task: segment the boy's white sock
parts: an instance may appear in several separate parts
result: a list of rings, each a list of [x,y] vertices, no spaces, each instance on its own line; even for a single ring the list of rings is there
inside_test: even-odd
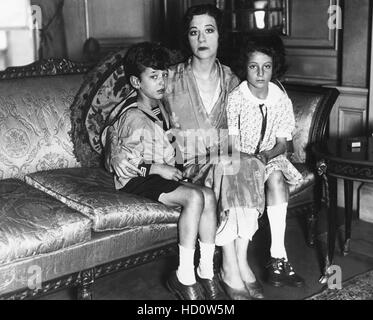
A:
[[[200,254],[200,258],[199,265],[197,269],[197,272],[199,277],[204,279],[208,279],[212,280],[214,275],[213,263],[213,259],[215,250],[215,244],[213,243],[204,243],[199,240]]]
[[[195,249],[186,248],[182,246],[179,243],[179,265],[176,274],[180,282],[185,285],[191,285],[195,283],[196,283],[195,275],[194,270],[194,257]]]
[[[271,237],[271,247],[270,251],[273,258],[285,258],[287,261],[287,255],[285,247],[285,235],[286,223],[287,207],[288,203],[282,203],[282,204],[271,206],[267,206],[267,213],[270,225]]]

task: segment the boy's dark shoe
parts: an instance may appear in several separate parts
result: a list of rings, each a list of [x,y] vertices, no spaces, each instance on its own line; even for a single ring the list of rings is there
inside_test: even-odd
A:
[[[167,280],[166,285],[169,290],[181,300],[205,300],[204,294],[201,286],[197,281],[195,284],[191,285],[185,285],[180,282],[177,277],[176,272],[175,270],[171,275],[169,279]]]
[[[212,280],[208,279],[204,279],[199,277],[196,273],[197,282],[200,283],[204,291],[204,295],[206,300],[228,300],[228,297],[226,296],[224,291],[220,283],[220,278],[216,275],[215,274]]]
[[[271,258],[271,260],[267,267],[268,269],[268,282],[272,285],[276,287],[280,287],[286,285],[298,287],[302,287],[304,284],[304,280],[300,276],[296,274],[291,264],[283,258],[282,259],[276,258]]]

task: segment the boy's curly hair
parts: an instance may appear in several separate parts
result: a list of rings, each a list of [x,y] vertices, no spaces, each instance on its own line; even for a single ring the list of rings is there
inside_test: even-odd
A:
[[[158,70],[165,70],[172,64],[170,51],[166,48],[156,43],[148,42],[141,42],[130,47],[127,52],[123,60],[124,69],[127,81],[130,82],[130,77],[133,76],[140,78],[141,73],[148,67]]]
[[[240,56],[238,61],[236,73],[242,80],[246,79],[247,73],[247,66],[248,60],[253,52],[260,52],[265,54],[271,57],[273,62],[273,67],[272,80],[277,80],[286,72],[287,68],[285,61],[285,50],[283,42],[279,35],[272,33],[264,32],[262,33],[259,32],[248,35],[246,41],[241,49]]]

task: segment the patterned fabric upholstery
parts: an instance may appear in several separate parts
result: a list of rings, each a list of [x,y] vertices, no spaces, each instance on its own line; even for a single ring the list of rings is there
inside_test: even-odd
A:
[[[289,188],[290,196],[300,192],[315,183],[315,173],[310,170],[306,164],[302,163],[293,163],[293,164],[302,175],[303,179],[301,182],[295,185],[290,185]]]
[[[91,239],[91,221],[72,209],[46,194],[29,186],[20,180],[12,179],[5,179],[0,182],[0,264],[4,264],[19,259],[55,251],[64,248],[87,241]]]
[[[88,217],[93,221],[93,230],[98,231],[120,230],[133,227],[158,223],[168,223],[177,222],[179,215],[178,211],[167,207],[160,203],[130,194],[115,190],[111,174],[107,173],[104,169],[96,168],[71,168],[69,169],[60,169],[34,173],[26,176],[25,179],[27,183],[51,195],[67,205]]]
[[[79,166],[73,154],[73,147],[69,134],[71,126],[69,120],[70,106],[82,80],[82,75],[70,75],[68,76],[59,76],[9,80],[2,80],[0,86],[0,179],[16,177],[21,178],[27,173],[44,170]]]
[[[127,48],[106,59],[92,70],[81,87],[71,108],[72,137],[74,145],[74,151],[79,162],[86,167],[96,167],[100,165],[101,152],[100,135],[104,126],[106,118],[114,106],[126,96],[130,91],[130,87],[125,78],[122,62],[127,50]]]
[[[308,145],[309,139],[310,129],[312,124],[312,120],[315,112],[318,105],[322,99],[322,94],[318,93],[314,93],[298,91],[290,91],[290,89],[287,93],[292,101],[294,110],[296,126],[293,135],[293,144],[294,152],[291,157],[291,161],[297,163],[304,163],[306,160],[306,149]]]

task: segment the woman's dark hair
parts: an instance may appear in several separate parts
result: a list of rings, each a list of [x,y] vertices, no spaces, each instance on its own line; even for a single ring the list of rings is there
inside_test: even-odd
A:
[[[139,78],[141,74],[147,67],[152,68],[158,70],[165,70],[172,64],[171,59],[170,52],[164,47],[156,43],[147,42],[143,42],[134,45],[129,48],[123,60],[125,73],[128,82],[130,82],[130,77],[135,76]]]
[[[219,35],[219,41],[223,33],[223,19],[221,10],[215,6],[211,4],[200,4],[202,5],[191,6],[186,12],[183,17],[182,32],[182,48],[188,56],[191,52],[188,36],[190,24],[194,16],[206,14],[214,18],[216,23]]]
[[[273,67],[272,80],[279,79],[285,72],[287,68],[285,62],[285,49],[282,40],[278,34],[272,33],[256,33],[248,36],[241,50],[239,61],[238,61],[236,73],[242,80],[246,79],[247,73],[247,65],[249,57],[255,52],[260,52],[265,54],[271,57],[273,62]]]

